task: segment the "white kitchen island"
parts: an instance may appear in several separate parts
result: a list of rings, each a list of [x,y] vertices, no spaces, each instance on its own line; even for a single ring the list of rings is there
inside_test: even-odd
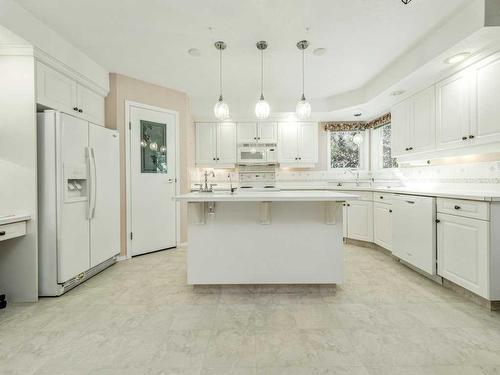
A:
[[[344,278],[344,261],[342,245],[342,203],[347,200],[356,200],[357,196],[340,192],[322,191],[277,191],[255,192],[219,192],[210,193],[194,192],[178,196],[174,199],[188,203],[188,284],[335,284],[342,283]]]

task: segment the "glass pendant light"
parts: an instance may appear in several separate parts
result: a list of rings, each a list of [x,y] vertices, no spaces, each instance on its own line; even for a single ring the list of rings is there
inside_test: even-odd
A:
[[[267,41],[259,41],[256,45],[261,52],[261,93],[259,101],[256,103],[255,110],[256,117],[261,120],[269,117],[270,113],[270,106],[264,98],[263,93],[263,86],[264,76],[263,67],[264,69],[263,60],[263,55],[264,51],[267,47]]]
[[[299,119],[304,120],[308,118],[311,114],[311,107],[310,103],[306,100],[304,92],[305,72],[304,67],[305,63],[304,50],[309,46],[309,42],[306,40],[302,40],[297,43],[297,48],[302,51],[302,95],[300,100],[297,104],[296,109],[296,114]]]
[[[219,52],[219,74],[220,94],[218,102],[214,105],[214,113],[217,119],[222,120],[220,121],[226,120],[229,116],[229,108],[227,104],[223,101],[222,90],[222,52],[227,46],[225,42],[221,41],[217,41],[214,45]]]

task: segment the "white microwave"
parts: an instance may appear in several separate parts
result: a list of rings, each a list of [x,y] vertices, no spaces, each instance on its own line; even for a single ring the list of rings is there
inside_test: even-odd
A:
[[[243,165],[270,164],[277,164],[276,145],[256,145],[254,146],[248,145],[238,147],[238,164]]]

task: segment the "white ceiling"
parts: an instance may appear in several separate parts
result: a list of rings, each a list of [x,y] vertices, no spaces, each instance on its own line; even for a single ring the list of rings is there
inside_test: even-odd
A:
[[[211,114],[213,105],[218,97],[217,52],[213,46],[215,40],[224,40],[229,44],[224,56],[225,99],[230,105],[233,116],[245,116],[252,113],[254,104],[259,95],[259,54],[255,46],[257,40],[267,40],[270,45],[265,55],[265,95],[275,113],[293,111],[300,92],[300,54],[295,45],[297,41],[305,38],[312,42],[306,57],[306,94],[313,102],[359,88],[377,76],[383,69],[417,42],[473,0],[413,0],[407,7],[399,0],[164,0],[82,0],[78,1],[56,0],[16,0],[25,8],[111,72],[116,72],[186,92],[190,95],[195,117],[201,117]],[[313,55],[311,50],[318,47],[328,48],[326,54],[320,57]],[[186,51],[193,47],[201,49],[201,57],[192,57]]]

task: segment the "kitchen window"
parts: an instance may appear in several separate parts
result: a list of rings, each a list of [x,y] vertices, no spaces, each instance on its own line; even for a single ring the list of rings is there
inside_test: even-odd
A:
[[[330,131],[327,133],[328,167],[330,169],[366,169],[368,153],[369,131],[349,130],[347,131]]]
[[[390,123],[373,130],[373,163],[374,169],[384,169],[397,168],[398,166],[397,159],[392,157],[391,146],[391,125]]]

